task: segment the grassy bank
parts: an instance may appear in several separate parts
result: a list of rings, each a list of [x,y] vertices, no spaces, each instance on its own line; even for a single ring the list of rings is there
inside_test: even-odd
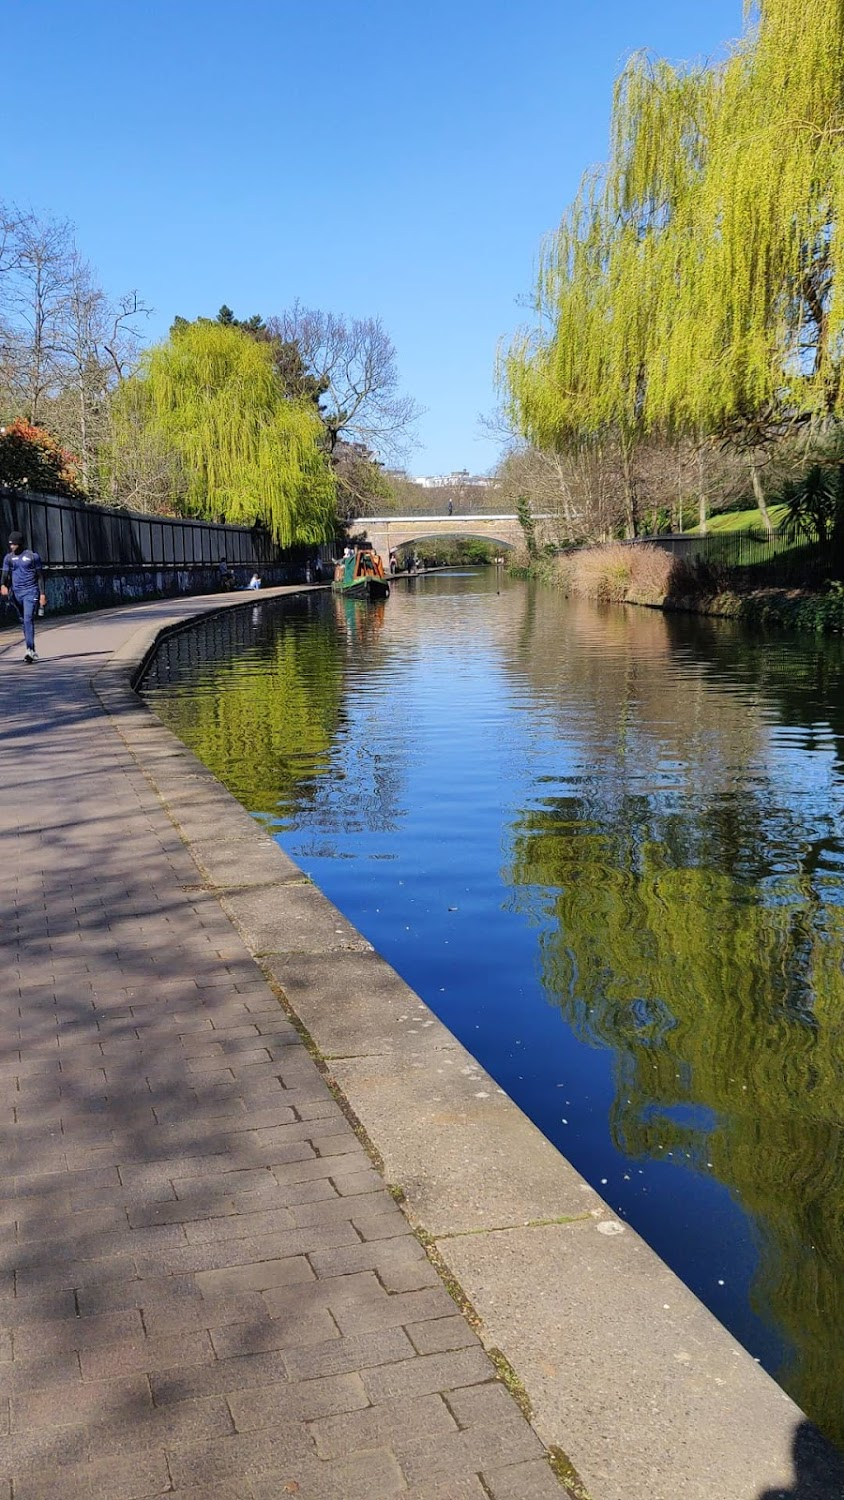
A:
[[[755,531],[761,529],[762,523],[758,507],[753,507],[745,510],[716,513],[708,518],[706,534],[715,535],[740,531]],[[771,521],[775,528],[783,524],[786,516],[787,508],[786,504],[771,504],[768,508]],[[698,535],[699,531],[696,525],[684,529],[687,535]]]
[[[610,544],[538,560],[530,566],[513,570],[561,589],[565,594],[606,602],[635,604],[648,607],[736,619],[756,626],[789,628],[818,633],[844,633],[844,585],[834,581],[821,592],[798,588],[736,587],[729,578],[708,576],[691,562],[673,556],[664,550],[650,545],[630,546]]]

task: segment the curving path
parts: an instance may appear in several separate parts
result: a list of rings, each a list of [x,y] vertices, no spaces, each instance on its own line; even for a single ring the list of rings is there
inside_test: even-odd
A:
[[[0,1181],[0,1494],[3,1500],[280,1500],[381,1500],[559,1500],[561,1491],[539,1442],[457,1308],[167,812],[120,729],[126,719],[144,736],[146,761],[179,762],[178,743],[106,673],[95,696],[90,680],[144,631],[241,600],[171,600],[74,619],[39,632],[40,665],[24,667],[19,646],[0,636],[3,889],[0,1066],[4,1087]],[[256,831],[260,855],[285,857]],[[192,789],[203,775],[188,756]]]

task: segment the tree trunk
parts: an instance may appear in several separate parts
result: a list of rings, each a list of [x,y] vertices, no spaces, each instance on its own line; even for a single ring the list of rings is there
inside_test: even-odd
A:
[[[639,528],[638,503],[635,480],[632,470],[631,449],[627,441],[623,438],[620,443],[624,484],[625,518],[625,528],[627,540],[633,540],[637,537]]]
[[[708,505],[704,477],[703,455],[699,450],[698,455],[698,531],[700,535],[708,535]]]
[[[87,404],[84,386],[82,382],[84,377],[80,375],[79,400],[80,430],[80,474],[83,490],[87,493],[89,489],[90,467],[88,443]]]
[[[750,461],[751,484],[764,527],[769,535],[773,534],[774,529],[766,503],[758,467],[755,458]]]
[[[677,486],[676,497],[671,506],[671,517],[670,522],[672,533],[682,533],[684,521],[683,512],[682,473],[682,461],[679,446],[677,452]]]

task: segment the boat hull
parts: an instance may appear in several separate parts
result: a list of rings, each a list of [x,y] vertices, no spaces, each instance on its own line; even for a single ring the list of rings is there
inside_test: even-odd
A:
[[[384,579],[373,577],[366,577],[356,579],[348,584],[341,581],[335,581],[332,586],[335,592],[347,598],[366,600],[382,600],[389,597],[390,590],[389,583]]]

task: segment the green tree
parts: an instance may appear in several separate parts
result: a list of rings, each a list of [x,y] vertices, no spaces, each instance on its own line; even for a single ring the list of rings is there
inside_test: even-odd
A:
[[[334,531],[335,482],[323,450],[321,422],[311,403],[288,399],[278,377],[271,346],[239,328],[206,320],[190,323],[177,321],[168,340],[144,352],[137,375],[120,387],[115,404],[115,447],[118,453],[141,433],[157,452],[175,455],[178,464],[162,471],[162,482],[169,491],[160,497],[162,502],[191,514],[245,524],[262,523],[281,545],[326,540]]]
[[[522,494],[517,498],[517,518],[523,534],[528,557],[532,561],[536,559],[539,551],[536,536],[536,528],[529,499]]]
[[[844,15],[839,0],[818,0],[809,26],[799,0],[763,0],[741,41],[721,64],[677,68],[639,56],[625,71],[616,88],[610,158],[604,171],[589,178],[544,251],[535,294],[536,327],[515,339],[501,361],[501,377],[517,430],[541,447],[556,447],[610,431],[631,455],[644,433],[680,434],[697,443],[718,435],[746,454],[749,476],[765,523],[770,525],[760,471],[771,445],[798,423],[817,428],[844,414],[841,362],[844,332]],[[635,520],[635,495],[630,493],[628,523]]]

